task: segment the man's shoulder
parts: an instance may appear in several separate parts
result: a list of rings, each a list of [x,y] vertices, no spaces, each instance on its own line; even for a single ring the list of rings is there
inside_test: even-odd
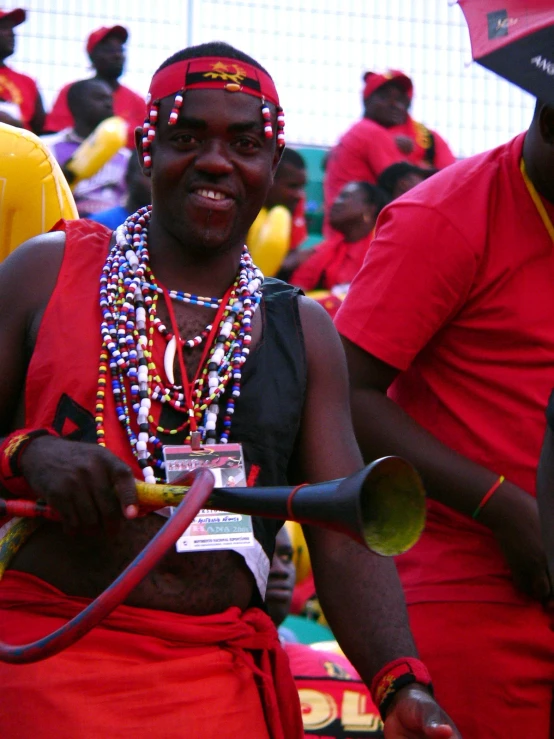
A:
[[[282,280],[272,277],[264,278],[264,281],[262,287],[262,292],[265,300],[272,299],[280,299],[298,296],[303,294],[300,289]]]
[[[34,79],[30,76],[23,73],[19,72],[8,66],[4,65],[5,66],[0,67],[0,75],[4,74],[7,78],[8,77],[14,81],[24,82],[36,88],[36,83]]]
[[[387,136],[387,129],[374,121],[366,118],[362,118],[353,124],[345,131],[340,140],[342,142],[361,139],[366,139],[371,136]]]

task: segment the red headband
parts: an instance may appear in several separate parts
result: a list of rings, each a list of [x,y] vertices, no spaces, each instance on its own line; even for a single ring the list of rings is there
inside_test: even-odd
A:
[[[198,89],[214,89],[246,93],[268,101],[279,107],[279,99],[273,80],[264,72],[260,69],[242,61],[229,58],[211,57],[203,57],[177,62],[164,68],[155,74],[151,82],[147,102],[147,116],[150,109],[150,101],[159,100],[185,90]]]

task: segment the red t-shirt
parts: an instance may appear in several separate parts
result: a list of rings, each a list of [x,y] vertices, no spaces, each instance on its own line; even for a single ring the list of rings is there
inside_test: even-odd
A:
[[[335,286],[350,283],[362,265],[366,253],[371,242],[371,234],[356,242],[346,242],[343,236],[331,237],[317,246],[312,254],[291,276],[290,283],[306,291],[318,289],[324,289],[329,290]]]
[[[454,162],[455,158],[445,141],[433,130],[435,154],[432,165],[424,159],[426,150],[422,144],[420,128],[409,115],[407,121],[402,125],[386,128],[371,120],[364,118],[355,123],[341,138],[329,155],[324,181],[324,190],[325,210],[327,211],[344,185],[352,181],[363,181],[375,183],[380,173],[389,166],[400,161],[407,161],[417,165],[441,169]],[[398,147],[396,140],[397,136],[407,136],[415,143],[411,154],[404,154]]]
[[[285,643],[283,646],[288,657],[300,699],[305,737],[317,736],[332,739],[374,738],[383,736],[383,725],[376,707],[372,700],[368,690],[351,664],[344,656],[331,652],[316,650],[308,645]]]
[[[143,125],[146,113],[145,102],[141,96],[123,85],[119,85],[114,91],[113,100],[114,114],[124,119],[129,127],[127,145],[130,149],[135,149],[134,133],[135,127]],[[69,127],[73,127],[74,121],[67,104],[67,92],[72,83],[67,83],[60,91],[49,114],[46,118],[44,130],[50,132],[56,132]]]
[[[446,445],[534,494],[536,468],[545,427],[544,410],[554,382],[554,254],[552,241],[526,187],[519,168],[524,134],[505,145],[448,167],[386,207],[379,217],[375,240],[335,319],[339,333],[371,354],[402,371],[388,393],[407,413]],[[509,570],[490,529],[430,499],[425,533],[417,545],[396,560],[409,603],[440,600],[486,600],[498,602],[522,602],[511,583]]]
[[[17,72],[6,66],[0,66],[0,100],[8,102],[12,102],[19,106],[21,111],[21,119],[27,129],[31,130],[30,123],[35,114],[37,102],[39,94],[37,86],[35,82],[31,77]]]

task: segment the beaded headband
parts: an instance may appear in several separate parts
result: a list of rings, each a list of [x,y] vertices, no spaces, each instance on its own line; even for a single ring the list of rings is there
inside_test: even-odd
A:
[[[260,98],[262,104],[261,109],[266,139],[274,137],[270,113],[266,100],[276,106],[277,114],[277,145],[281,148],[285,146],[284,129],[284,115],[273,80],[262,70],[248,63],[230,58],[209,57],[178,61],[158,71],[152,79],[146,101],[146,118],[143,128],[143,160],[145,168],[151,168],[151,144],[155,136],[160,102],[163,98],[175,95],[174,102],[169,118],[168,125],[174,125],[177,121],[185,91],[197,89],[215,89],[230,92],[242,92]]]

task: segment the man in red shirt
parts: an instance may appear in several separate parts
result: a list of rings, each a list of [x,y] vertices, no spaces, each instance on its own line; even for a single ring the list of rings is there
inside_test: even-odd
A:
[[[14,28],[26,21],[26,11],[20,8],[9,11],[0,11],[0,122],[30,130],[39,135],[42,131],[45,115],[43,104],[36,82],[29,76],[16,72],[5,64],[5,59],[12,55],[15,49],[15,37]]]
[[[529,131],[500,147],[458,163],[422,183],[383,210],[371,249],[335,320],[343,337],[349,363],[352,405],[358,441],[367,460],[396,452],[411,460],[423,475],[429,497],[427,527],[418,545],[397,560],[418,650],[436,677],[436,695],[456,721],[463,736],[475,739],[548,739],[551,735],[552,692],[554,685],[554,637],[551,613],[544,607],[552,601],[535,497],[535,475],[545,424],[544,411],[554,380],[554,248],[554,104],[538,103]]]
[[[96,71],[95,78],[107,83],[113,91],[114,115],[121,117],[128,123],[129,129],[127,146],[134,150],[134,132],[136,127],[142,125],[144,121],[144,101],[142,97],[118,81],[124,70],[125,58],[125,52],[124,45],[128,38],[128,30],[118,25],[111,27],[102,27],[92,32],[88,37],[86,50],[92,65]],[[49,132],[56,132],[75,125],[67,103],[67,92],[72,83],[68,83],[60,91],[51,111],[46,117],[45,130]]]
[[[391,70],[383,75],[368,71],[364,76],[364,88],[363,93],[364,117],[349,128],[329,154],[324,181],[324,197],[326,214],[344,185],[352,181],[365,181],[375,183],[379,175],[385,168],[398,161],[408,161],[416,165],[441,169],[454,162],[455,158],[447,144],[436,132],[413,120],[408,113],[413,94],[413,82],[401,71]]]

